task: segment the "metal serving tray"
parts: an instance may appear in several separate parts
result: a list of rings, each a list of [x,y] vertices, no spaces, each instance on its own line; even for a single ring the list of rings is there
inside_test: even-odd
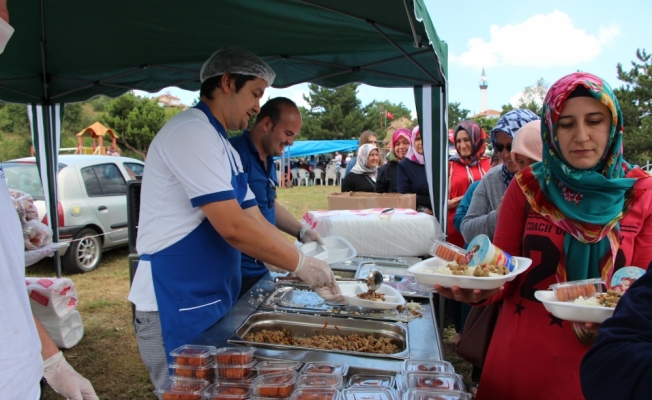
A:
[[[402,322],[408,322],[416,317],[404,309],[401,313],[397,310],[373,310],[326,301],[320,297],[313,291],[305,287],[279,286],[259,305],[259,309],[263,310],[289,312],[296,313],[307,313],[315,315],[341,317],[347,317],[378,320]]]
[[[375,321],[356,319],[340,318],[273,312],[256,312],[248,317],[242,325],[233,334],[227,342],[257,347],[261,347],[282,350],[309,350],[377,358],[410,359],[408,331],[405,325],[383,321]],[[244,339],[248,334],[258,332],[265,329],[270,330],[286,329],[290,331],[293,336],[312,336],[315,332],[341,336],[355,334],[372,335],[377,338],[385,337],[390,338],[400,351],[393,354],[382,354],[306,347],[277,344],[253,342]]]
[[[396,289],[405,297],[412,297],[429,298],[432,291],[432,289],[421,285],[410,272],[406,270],[411,266],[401,263],[397,263],[376,261],[366,262],[360,264],[354,278],[364,278],[368,276],[370,271],[377,270],[382,273],[384,279],[383,283]]]

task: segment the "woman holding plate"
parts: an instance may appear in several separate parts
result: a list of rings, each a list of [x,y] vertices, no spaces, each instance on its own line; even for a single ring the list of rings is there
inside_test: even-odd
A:
[[[487,356],[477,399],[583,399],[579,378],[580,361],[595,337],[589,325],[562,320],[550,314],[534,296],[535,291],[548,289],[550,284],[598,277],[609,283],[614,271],[626,265],[647,268],[652,257],[652,182],[649,175],[624,161],[622,151],[623,118],[616,98],[610,86],[597,76],[578,72],[563,77],[550,88],[544,103],[541,130],[543,145],[543,160],[518,173],[505,194],[494,237],[494,244],[511,255],[522,255],[532,259],[532,267],[499,289],[488,291],[435,287],[443,295],[479,306],[504,300]]]

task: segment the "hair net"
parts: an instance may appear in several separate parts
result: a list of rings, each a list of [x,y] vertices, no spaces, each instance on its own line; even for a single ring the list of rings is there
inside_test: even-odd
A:
[[[268,87],[272,85],[275,78],[275,73],[271,67],[260,58],[253,53],[244,49],[232,47],[224,47],[215,52],[211,56],[203,65],[200,72],[200,80],[202,83],[206,80],[213,77],[222,75],[227,72],[234,74],[251,75],[261,78],[266,81]]]

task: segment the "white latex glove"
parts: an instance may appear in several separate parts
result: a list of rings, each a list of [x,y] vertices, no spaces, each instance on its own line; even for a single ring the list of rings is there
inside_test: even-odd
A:
[[[99,400],[90,381],[82,376],[69,365],[61,351],[44,361],[45,370],[44,371],[44,376],[49,386],[55,391],[68,399],[75,400]]]
[[[326,286],[319,288],[315,288],[314,290],[319,296],[328,301],[344,303],[344,299],[341,292],[339,287],[336,282],[333,286]]]
[[[300,240],[302,243],[306,243],[314,241],[323,246],[324,244],[322,237],[315,231],[311,229],[306,229],[304,232],[302,228],[302,234],[301,232]]]
[[[334,275],[328,264],[324,261],[306,255],[298,251],[299,257],[299,262],[297,267],[293,273],[309,285],[311,289],[320,288],[326,286],[335,286],[336,284]]]
[[[285,273],[289,271],[280,268],[268,263],[264,262],[265,267],[271,272],[280,273]]]

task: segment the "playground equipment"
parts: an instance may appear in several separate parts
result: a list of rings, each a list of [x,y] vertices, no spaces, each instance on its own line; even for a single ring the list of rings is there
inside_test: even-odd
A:
[[[96,122],[85,128],[75,135],[78,137],[78,145],[75,154],[83,154],[104,155],[121,154],[117,146],[116,140],[119,136],[111,129],[106,127],[99,122]],[[83,137],[87,132],[93,140],[93,144],[92,147],[83,147]],[[103,139],[108,134],[112,141],[112,145],[105,148],[103,144]]]

